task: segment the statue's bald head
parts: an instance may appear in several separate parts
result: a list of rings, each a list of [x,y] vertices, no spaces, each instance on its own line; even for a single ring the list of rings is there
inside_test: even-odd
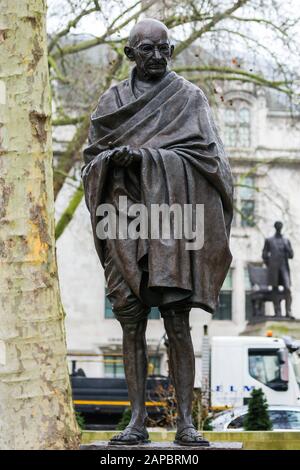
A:
[[[162,40],[169,40],[169,31],[167,27],[163,23],[159,21],[154,19],[147,18],[138,22],[132,29],[129,36],[129,46],[134,47],[142,40],[147,38],[148,39],[157,40],[158,38]]]
[[[274,223],[274,227],[277,233],[280,233],[283,227],[283,223],[281,221],[277,221]]]
[[[143,80],[156,80],[162,78],[166,72],[167,68],[167,63],[171,57],[173,52],[174,46],[170,45],[168,28],[160,21],[153,19],[143,19],[136,24],[132,29],[129,36],[128,44],[124,49],[125,54],[131,61],[135,61],[138,77]]]

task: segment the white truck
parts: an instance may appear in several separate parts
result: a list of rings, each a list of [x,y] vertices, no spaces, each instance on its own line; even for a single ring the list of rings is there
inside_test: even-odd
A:
[[[300,405],[300,379],[299,356],[296,351],[300,344],[293,346],[291,341],[289,346],[283,339],[270,337],[241,336],[237,337],[209,337],[205,335],[203,339],[202,362],[202,390],[203,396],[211,410],[220,410],[245,405],[249,399],[252,388],[261,388],[266,396],[269,405]]]

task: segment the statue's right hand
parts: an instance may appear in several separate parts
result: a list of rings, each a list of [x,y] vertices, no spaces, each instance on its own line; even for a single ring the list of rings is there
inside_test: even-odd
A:
[[[123,146],[119,147],[115,147],[115,148],[111,150],[111,159],[115,165],[123,167],[124,166],[126,166],[130,157],[129,153],[130,151],[130,147],[128,146]]]

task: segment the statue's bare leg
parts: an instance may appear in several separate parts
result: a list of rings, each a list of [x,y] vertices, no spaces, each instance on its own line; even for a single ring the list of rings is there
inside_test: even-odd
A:
[[[292,297],[291,290],[289,287],[285,287],[285,301],[286,317],[292,317],[291,309],[292,303]]]
[[[122,323],[123,335],[123,353],[125,374],[128,388],[128,393],[131,404],[132,415],[130,425],[141,427],[144,426],[147,415],[145,404],[146,394],[146,385],[148,361],[147,354],[147,348],[145,335],[147,323],[147,318],[137,323],[129,324]]]
[[[209,445],[196,430],[192,421],[192,409],[193,393],[195,374],[195,360],[193,346],[190,332],[189,317],[189,312],[173,311],[163,312],[164,323],[169,341],[169,356],[171,377],[174,383],[177,402],[177,432],[175,442],[190,445]]]
[[[147,413],[145,404],[146,396],[146,385],[148,361],[147,356],[147,350],[145,334],[147,323],[147,318],[134,323],[121,322],[123,333],[123,357],[125,373],[132,413],[130,422],[124,431],[112,438],[110,442],[113,444],[137,444],[141,442],[147,442],[149,436],[145,425],[147,417]]]
[[[274,309],[275,316],[280,317],[282,316],[281,306],[279,298],[279,290],[277,286],[273,286],[272,293]]]

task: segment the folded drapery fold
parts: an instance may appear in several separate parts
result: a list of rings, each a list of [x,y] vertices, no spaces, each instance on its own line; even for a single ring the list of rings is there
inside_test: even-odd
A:
[[[88,147],[84,151],[85,164],[82,171],[86,202],[91,216],[95,245],[101,261],[104,266],[104,242],[112,250],[115,261],[126,281],[136,296],[147,302],[149,297],[145,289],[141,289],[141,280],[147,276],[147,288],[155,301],[155,305],[166,305],[175,301],[185,300],[188,305],[213,312],[216,307],[219,292],[232,259],[229,247],[229,237],[233,206],[233,189],[231,173],[227,157],[215,126],[207,99],[200,89],[173,72],[168,72],[162,80],[138,98],[134,96],[132,84],[135,74],[134,69],[131,78],[109,89],[102,97],[91,119]],[[144,204],[150,215],[153,204],[178,204],[182,207],[187,204],[204,204],[204,243],[202,248],[197,250],[186,250],[186,239],[129,239],[101,240],[97,237],[96,228],[99,219],[96,214],[97,207],[103,203],[111,203],[119,210],[119,198],[127,195],[129,207],[138,202]],[[110,158],[111,147],[126,145],[141,150],[142,156],[141,164],[122,168],[113,165]]]

